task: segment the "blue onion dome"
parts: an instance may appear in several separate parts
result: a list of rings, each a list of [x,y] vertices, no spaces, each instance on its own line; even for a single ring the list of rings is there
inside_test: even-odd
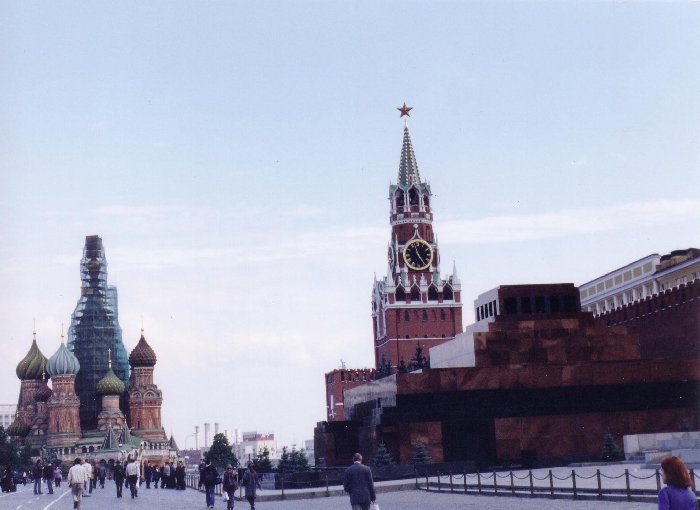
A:
[[[31,428],[27,425],[20,419],[19,415],[16,415],[15,419],[12,424],[7,427],[6,431],[9,436],[18,437],[24,437],[30,432]]]
[[[132,367],[151,367],[155,366],[157,359],[154,351],[146,341],[143,332],[136,347],[132,351],[129,357],[129,362]]]
[[[112,368],[110,362],[108,370],[105,376],[97,383],[96,390],[98,394],[105,395],[121,395],[125,390],[125,384],[117,377]]]
[[[21,380],[41,380],[43,377],[45,366],[47,361],[45,356],[41,352],[38,347],[36,341],[36,333],[34,333],[34,337],[30,349],[24,358],[18,363],[16,370],[17,377]]]
[[[50,358],[46,364],[46,371],[50,377],[61,375],[76,375],[80,369],[80,363],[74,354],[68,350],[64,343],[62,341],[60,346],[56,353]]]

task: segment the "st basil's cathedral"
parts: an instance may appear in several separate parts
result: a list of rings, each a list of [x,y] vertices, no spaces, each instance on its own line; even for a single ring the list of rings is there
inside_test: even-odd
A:
[[[59,347],[48,360],[38,348],[35,331],[28,353],[17,365],[16,373],[21,382],[16,417],[7,430],[8,434],[31,448],[33,456],[55,457],[69,463],[76,457],[108,461],[125,460],[126,456],[156,465],[177,459],[178,449],[173,438],[168,438],[161,423],[162,392],[154,382],[153,376],[157,358],[142,331],[139,341],[128,356],[122,341],[118,318],[116,287],[107,284],[106,259],[101,237],[87,235],[81,265],[81,296],[73,314],[66,344],[62,334]]]

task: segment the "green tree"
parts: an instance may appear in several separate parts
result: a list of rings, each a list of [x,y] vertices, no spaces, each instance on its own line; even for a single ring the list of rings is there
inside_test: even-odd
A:
[[[254,467],[257,472],[272,472],[273,468],[270,458],[270,450],[266,447],[262,448],[264,449],[258,451],[258,452],[252,461]]]
[[[414,444],[414,456],[412,460],[412,464],[417,465],[429,464],[432,463],[432,460],[428,453],[426,445],[419,441]]]
[[[211,461],[214,466],[219,470],[224,470],[227,464],[231,464],[234,468],[238,466],[238,460],[232,450],[232,446],[230,445],[226,436],[222,433],[218,433],[214,437],[211,447],[204,455],[205,459]]]
[[[382,358],[376,374],[378,379],[391,375],[391,365],[384,355],[382,355]]]
[[[0,466],[4,467],[15,466],[18,464],[19,458],[17,449],[10,439],[3,426],[0,426]]]
[[[284,447],[276,470],[281,473],[289,473],[303,471],[308,471],[311,469],[308,463],[308,460],[304,449],[298,450],[298,452],[294,446],[291,451],[288,451],[287,447]]]
[[[393,466],[395,463],[393,459],[384,442],[380,442],[376,453],[373,460],[373,466],[378,467]]]
[[[616,444],[612,433],[608,432],[604,435],[603,444],[601,457],[602,461],[611,462],[622,460],[624,456]]]
[[[409,369],[403,358],[402,358],[398,366],[398,373],[408,373],[409,371]]]
[[[411,361],[411,369],[416,370],[425,368],[429,368],[429,361],[423,354],[423,348],[418,341],[417,343],[416,350],[414,356]]]

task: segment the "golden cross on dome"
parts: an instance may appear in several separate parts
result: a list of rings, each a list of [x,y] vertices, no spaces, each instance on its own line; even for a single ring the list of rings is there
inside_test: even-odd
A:
[[[406,105],[405,101],[402,107],[398,107],[397,110],[401,111],[400,118],[405,116],[410,117],[410,113],[409,113],[413,108]]]

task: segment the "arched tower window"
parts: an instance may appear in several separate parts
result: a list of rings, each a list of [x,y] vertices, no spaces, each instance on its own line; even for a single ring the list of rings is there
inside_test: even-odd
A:
[[[408,310],[404,310],[404,320],[407,322],[411,321],[410,320],[410,314]]]
[[[396,300],[399,301],[405,301],[406,299],[406,294],[403,288],[404,287],[399,286],[396,291]]]
[[[417,190],[414,188],[410,188],[409,191],[409,204],[412,205],[418,205],[419,201],[419,196]]]
[[[423,321],[427,321],[428,319],[428,315],[427,310],[423,310],[422,313],[422,319]]]
[[[414,302],[419,302],[420,300],[420,291],[418,287],[414,285],[411,290],[411,301]]]
[[[437,301],[438,299],[438,295],[437,288],[433,285],[431,285],[428,290],[428,300],[431,301]]]
[[[454,295],[452,290],[450,286],[446,286],[443,291],[443,296],[444,300],[452,300],[454,299]]]
[[[399,189],[397,189],[395,193],[395,203],[397,208],[401,207],[402,208],[405,204],[403,191]]]
[[[440,312],[440,320],[443,321],[445,320],[445,313],[443,309],[441,309]]]

